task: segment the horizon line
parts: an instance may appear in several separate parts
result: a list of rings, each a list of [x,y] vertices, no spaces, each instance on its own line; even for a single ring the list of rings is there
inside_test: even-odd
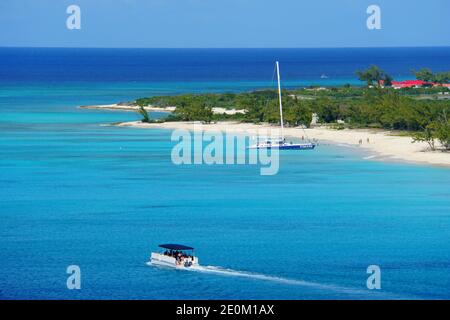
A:
[[[378,49],[407,48],[450,48],[450,44],[448,45],[426,46],[353,46],[331,47],[113,47],[109,47],[81,46],[80,47],[74,46],[4,46],[0,45],[0,48],[23,49],[89,49],[176,49],[191,49],[193,50],[198,49],[221,50],[246,49],[250,50],[255,49],[261,50],[262,49]]]

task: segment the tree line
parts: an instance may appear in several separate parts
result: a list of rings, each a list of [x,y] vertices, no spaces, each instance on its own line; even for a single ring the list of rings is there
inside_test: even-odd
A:
[[[391,86],[394,79],[386,72],[375,65],[371,65],[368,69],[356,72],[357,77],[361,81],[366,82],[367,86],[371,86],[375,85],[380,86]],[[421,80],[431,84],[445,84],[450,82],[450,71],[446,72],[442,72],[434,73],[431,69],[427,68],[423,68],[417,71],[413,70],[412,72],[417,80]]]

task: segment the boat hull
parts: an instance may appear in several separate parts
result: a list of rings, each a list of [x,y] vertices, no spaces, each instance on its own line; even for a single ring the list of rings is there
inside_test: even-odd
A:
[[[193,257],[193,259],[187,260],[189,259],[184,259],[180,261],[178,261],[173,257],[158,253],[152,253],[150,258],[150,262],[152,265],[168,267],[175,268],[189,268],[193,266],[198,266],[198,259],[197,257]]]
[[[314,144],[284,144],[280,145],[257,145],[249,147],[249,149],[270,149],[289,150],[310,150],[314,149],[316,145]]]

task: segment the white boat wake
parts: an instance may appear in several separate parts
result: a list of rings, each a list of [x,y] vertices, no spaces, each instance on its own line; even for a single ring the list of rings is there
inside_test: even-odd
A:
[[[313,289],[332,292],[349,295],[349,298],[364,299],[405,299],[405,296],[398,295],[380,291],[371,291],[367,289],[362,289],[350,288],[336,285],[326,284],[308,281],[287,278],[262,274],[236,270],[214,266],[194,266],[187,268],[176,269],[194,272],[198,272],[218,275],[223,276],[239,277],[257,280],[273,282],[282,284],[306,287]],[[152,265],[149,261],[147,264],[150,266]],[[410,299],[415,297],[409,297]]]
[[[356,295],[362,298],[386,298],[386,295],[377,292],[366,290],[361,290],[326,284],[286,278],[281,277],[235,270],[213,266],[197,266],[184,269],[190,271],[214,274],[226,276],[230,276],[254,279],[258,280],[274,282],[282,284],[292,285],[312,288],[314,289],[331,291],[342,294]]]

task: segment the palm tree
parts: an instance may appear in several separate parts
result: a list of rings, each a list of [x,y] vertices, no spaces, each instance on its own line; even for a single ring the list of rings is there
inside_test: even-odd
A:
[[[139,106],[139,108],[137,112],[142,116],[142,117],[141,121],[146,123],[150,122],[150,116],[146,109],[142,106]]]

